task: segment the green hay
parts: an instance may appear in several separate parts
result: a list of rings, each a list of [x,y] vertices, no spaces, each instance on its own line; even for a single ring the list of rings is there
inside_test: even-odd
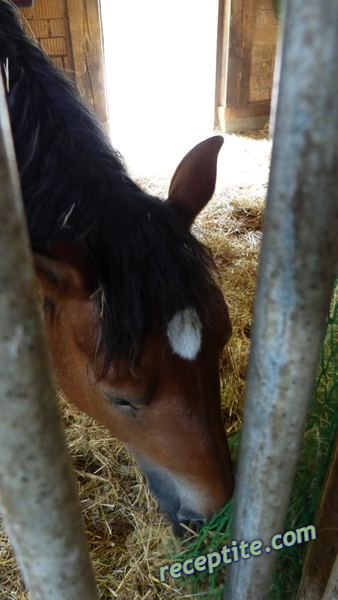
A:
[[[310,406],[299,462],[293,485],[284,531],[289,531],[313,524],[325,477],[338,429],[338,280],[337,280],[328,320],[326,333],[321,355],[319,369]],[[307,544],[298,544],[291,547],[285,547],[279,552],[269,596],[269,600],[295,600],[299,584]],[[227,506],[214,516],[202,529],[199,535],[186,543],[184,550],[174,560],[179,562],[215,551],[220,551],[224,544],[229,543],[231,527],[232,500]],[[205,572],[184,577],[176,583],[182,586],[182,594],[187,585],[196,597],[208,600],[221,600],[224,586],[225,566],[216,569],[212,576]],[[239,445],[239,434],[237,433],[229,438],[230,449],[235,463]],[[189,594],[181,597],[193,597]]]

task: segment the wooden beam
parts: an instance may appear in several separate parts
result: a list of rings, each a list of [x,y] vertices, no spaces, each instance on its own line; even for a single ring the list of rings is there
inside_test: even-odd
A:
[[[76,82],[80,91],[84,97],[92,107],[98,119],[103,127],[108,129],[108,113],[106,97],[104,66],[103,40],[101,22],[101,14],[98,0],[67,0],[67,6],[69,18],[69,24],[71,36],[71,42]]]
[[[228,71],[228,50],[229,34],[230,14],[231,0],[219,0],[218,13],[217,49],[216,68],[215,106],[214,123],[215,128],[219,127],[223,133],[225,130],[225,120],[226,90]]]
[[[338,600],[338,556],[337,554],[336,558],[326,589],[323,597],[322,600]]]
[[[237,130],[246,126],[249,122],[262,121],[261,117],[269,115],[272,83],[272,67],[274,60],[274,39],[276,35],[276,21],[271,7],[267,8],[262,0],[219,0],[215,105],[215,127],[219,127],[223,132]]]
[[[329,583],[331,573],[337,560],[338,550],[338,510],[337,499],[338,465],[338,437],[337,437],[321,498],[315,521],[317,535],[317,539],[310,543],[303,569],[303,574],[297,598],[297,600],[321,600]],[[333,596],[330,596],[330,600],[333,600]],[[335,566],[337,571],[338,565]]]

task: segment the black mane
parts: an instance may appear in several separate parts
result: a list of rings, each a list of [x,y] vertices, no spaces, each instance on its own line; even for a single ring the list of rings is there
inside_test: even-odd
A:
[[[93,258],[96,276],[92,291],[101,288],[105,301],[101,324],[101,343],[107,363],[114,357],[125,355],[132,362],[136,360],[144,337],[156,318],[160,326],[166,323],[175,312],[190,306],[203,307],[203,290],[212,284],[212,260],[207,250],[190,234],[173,208],[168,204],[143,192],[129,177],[120,155],[114,150],[97,122],[80,98],[75,88],[54,66],[41,50],[23,33],[16,9],[7,0],[0,0],[0,58],[5,85],[29,233],[33,249],[41,251],[50,245],[81,243],[87,247]],[[97,294],[98,312],[101,313],[101,298]]]

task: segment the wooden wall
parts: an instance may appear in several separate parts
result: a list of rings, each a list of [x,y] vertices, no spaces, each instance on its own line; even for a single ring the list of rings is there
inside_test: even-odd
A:
[[[241,129],[251,129],[258,127],[266,121],[270,113],[270,109],[278,29],[278,22],[274,14],[272,0],[220,0],[218,41],[215,125],[220,127],[224,131],[235,131]]]
[[[54,63],[65,72],[68,77],[75,81],[82,94],[95,113],[104,128],[108,131],[108,115],[105,90],[104,65],[102,31],[100,17],[99,0],[35,0],[34,7],[20,9],[27,22],[27,31],[33,35],[41,44]]]
[[[273,11],[271,0],[258,0],[256,3],[256,11],[251,34],[250,77],[249,82],[249,102],[265,102],[269,104],[271,100],[272,89],[277,36],[277,20]]]

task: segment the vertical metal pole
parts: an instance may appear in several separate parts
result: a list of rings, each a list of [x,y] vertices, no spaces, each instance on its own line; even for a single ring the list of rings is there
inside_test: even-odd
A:
[[[254,324],[250,356],[235,501],[233,540],[240,542],[262,541],[261,555],[241,558],[229,568],[225,596],[226,600],[263,600],[268,593],[273,565],[277,552],[271,548],[271,538],[282,531],[314,379],[335,277],[338,264],[338,0],[289,0],[286,13],[279,98],[277,112],[272,161],[260,262],[259,277],[254,313]]]
[[[38,300],[37,292],[21,200],[19,183],[2,80],[0,75],[0,457],[0,510],[27,586],[34,600],[97,600],[98,596],[86,542],[74,478],[68,456],[52,378]]]

